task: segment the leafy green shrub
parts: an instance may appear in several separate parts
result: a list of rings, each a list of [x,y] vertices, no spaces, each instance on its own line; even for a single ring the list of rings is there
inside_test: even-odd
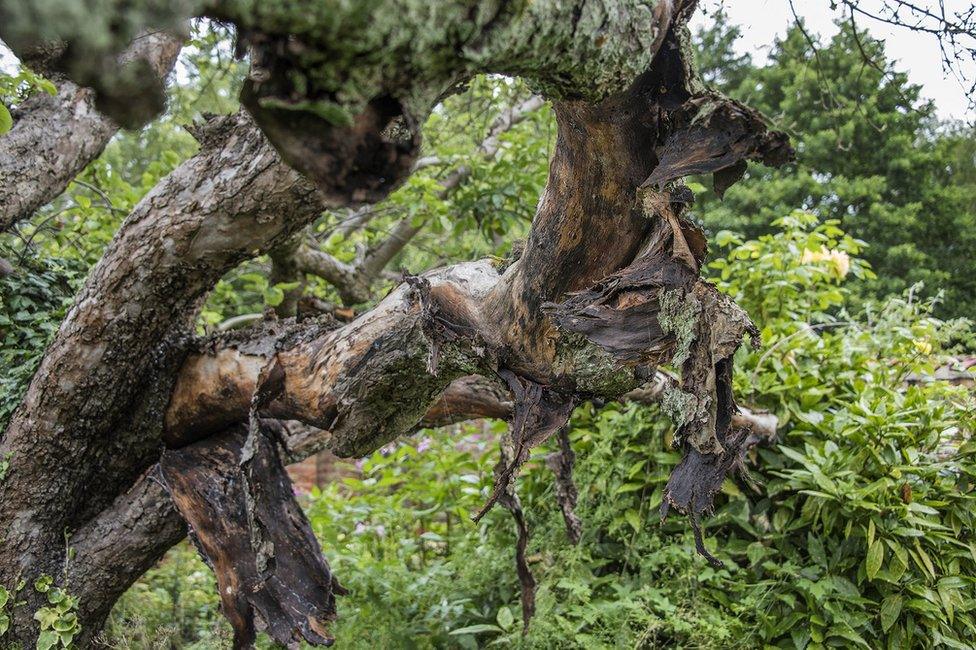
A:
[[[854,316],[846,312],[848,279],[871,273],[856,256],[862,244],[846,236],[833,222],[820,223],[802,212],[778,221],[781,232],[745,242],[726,232],[718,238],[732,250],[712,265],[716,282],[755,315],[762,326],[763,348],[739,350],[736,386],[741,402],[775,412],[781,424],[779,443],[753,452],[755,489],[726,480],[714,516],[705,521],[707,546],[726,563],[717,571],[697,555],[687,522],[678,517],[659,525],[657,515],[667,477],[680,458],[671,446],[673,427],[657,408],[634,405],[583,406],[574,414],[572,432],[583,537],[578,547],[568,544],[542,449],[536,450],[518,484],[532,535],[528,560],[538,583],[537,612],[527,636],[522,637],[512,518],[498,508],[476,526],[468,518],[483,502],[489,488],[496,437],[468,427],[424,433],[369,456],[352,476],[307,495],[308,514],[338,577],[353,593],[340,600],[336,634],[344,648],[521,647],[533,648],[672,647],[685,648],[968,647],[976,634],[976,541],[973,537],[976,464],[972,394],[942,383],[918,381],[943,361],[942,345],[968,328],[967,322],[944,322],[932,317],[933,302],[898,296]],[[130,591],[112,616],[148,616],[137,595],[169,589],[169,600],[154,608],[155,628],[173,626],[166,604],[178,599],[180,568],[163,564]],[[182,633],[183,643],[201,643],[201,631],[213,627],[215,608],[198,610]],[[201,590],[201,565],[194,560],[190,591]]]
[[[110,647],[122,650],[164,649],[204,650],[230,646],[232,637],[230,627],[219,613],[219,599],[213,575],[189,542],[184,542],[169,551],[160,563],[148,572],[123,595],[113,608],[106,630],[102,633],[103,641]]]
[[[0,432],[4,429],[42,358],[44,351],[56,332],[82,278],[79,266],[69,261],[60,261],[53,258],[39,258],[18,266],[7,276],[0,276]],[[4,248],[0,245],[0,257],[4,256]]]

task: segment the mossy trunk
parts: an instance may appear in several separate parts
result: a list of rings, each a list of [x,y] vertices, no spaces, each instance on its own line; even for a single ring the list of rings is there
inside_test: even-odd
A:
[[[653,376],[657,364],[680,358],[686,407],[681,443],[689,458],[669,484],[666,502],[697,517],[708,505],[683,495],[706,493],[733,463],[739,438],[728,381],[731,356],[751,323],[699,277],[705,249],[704,235],[681,217],[693,197],[678,179],[687,173],[713,173],[720,188],[739,177],[747,158],[781,164],[791,153],[782,135],[768,132],[757,114],[702,89],[691,72],[684,27],[694,2],[619,0],[513,2],[382,0],[357,3],[224,1],[179,3],[109,2],[99,6],[135,30],[200,11],[232,20],[251,54],[252,70],[241,101],[250,113],[214,119],[196,132],[202,151],[161,181],[130,214],[81,291],[0,442],[0,457],[9,456],[9,471],[0,486],[0,585],[61,573],[69,547],[83,555],[68,566],[69,588],[82,595],[82,624],[89,641],[119,593],[184,532],[177,511],[192,525],[203,553],[215,569],[239,645],[249,645],[258,615],[279,643],[324,643],[337,589],[285,487],[279,459],[328,447],[342,457],[367,454],[425,421],[441,421],[446,399],[466,405],[463,414],[511,413],[510,451],[492,497],[518,513],[511,485],[530,448],[561,429],[580,400],[618,398]],[[420,147],[416,126],[442,94],[479,71],[525,75],[554,101],[559,131],[549,177],[524,253],[501,273],[490,261],[461,264],[409,278],[372,309],[345,325],[327,321],[277,321],[241,334],[199,342],[187,334],[201,300],[224,274],[242,261],[282,245],[326,209],[378,201],[407,177]],[[52,3],[34,0],[0,9],[0,33],[22,52],[51,34],[64,38],[70,51],[110,50],[123,35],[73,29],[71,21],[35,32],[23,16],[44,15]],[[111,110],[126,111],[111,99],[126,87],[103,57],[98,65],[61,58],[59,65],[79,79],[92,81]],[[40,597],[28,592],[7,637],[30,645],[38,631],[32,618]],[[283,420],[308,424],[297,444]],[[489,378],[480,401],[471,374]],[[274,539],[274,562],[262,543]],[[168,491],[152,481],[161,470]]]

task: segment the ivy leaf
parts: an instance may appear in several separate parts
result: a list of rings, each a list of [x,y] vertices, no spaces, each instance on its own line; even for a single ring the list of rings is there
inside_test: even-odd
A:
[[[500,627],[505,630],[509,630],[514,622],[514,617],[511,611],[507,606],[503,606],[497,613],[496,620]]]
[[[4,105],[0,103],[0,135],[7,133],[12,128],[13,120],[8,108]]]
[[[877,539],[869,546],[865,562],[867,576],[869,580],[874,580],[883,562],[884,556],[884,548],[880,539]]]
[[[36,644],[37,650],[49,650],[57,644],[59,640],[58,634],[50,630],[45,630],[39,634]]]
[[[894,594],[886,597],[881,604],[880,615],[882,630],[886,633],[897,620],[902,608],[903,602],[902,595]]]

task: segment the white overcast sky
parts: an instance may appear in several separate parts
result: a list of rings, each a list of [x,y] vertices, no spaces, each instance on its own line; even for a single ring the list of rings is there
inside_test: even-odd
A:
[[[859,27],[868,29],[872,37],[885,41],[887,56],[896,61],[896,67],[907,72],[911,81],[923,87],[922,95],[934,100],[940,117],[973,121],[974,115],[968,111],[967,88],[943,72],[939,45],[934,37],[883,24],[859,16]],[[794,19],[788,0],[700,0],[698,12],[692,22],[693,26],[704,25],[712,12],[722,6],[732,22],[742,27],[742,36],[737,43],[739,51],[750,51],[755,62],[761,63],[776,37],[783,35]],[[798,15],[803,17],[808,32],[826,37],[836,33],[835,18],[847,16],[831,10],[829,0],[793,0]],[[960,11],[971,5],[970,0],[945,0],[946,9]],[[862,0],[863,6],[872,11],[881,5],[881,0]],[[976,73],[976,64],[970,63],[965,72],[971,80]]]
[[[913,32],[907,29],[888,26],[862,18],[859,22],[863,28],[868,28],[872,36],[886,42],[888,56],[896,60],[899,68],[907,71],[911,80],[923,86],[923,95],[935,100],[939,117],[961,119],[970,122],[976,119],[972,112],[967,112],[968,104],[965,87],[957,80],[943,72],[939,47],[934,37]],[[737,43],[740,51],[749,51],[757,63],[761,63],[776,37],[783,34],[793,19],[788,0],[700,0],[699,9],[693,21],[693,26],[705,24],[711,12],[722,6],[733,22],[742,27],[742,36]],[[829,36],[837,30],[833,22],[840,14],[830,9],[830,0],[793,0],[798,14],[804,17],[809,32]],[[0,68],[10,69],[15,59],[0,42]],[[961,10],[971,5],[971,0],[944,0],[947,10]],[[866,9],[875,9],[883,0],[861,0]],[[976,63],[971,62],[965,71],[970,79],[976,76]]]

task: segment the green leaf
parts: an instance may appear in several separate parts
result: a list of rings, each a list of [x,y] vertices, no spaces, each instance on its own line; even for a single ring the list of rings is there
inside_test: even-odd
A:
[[[873,580],[880,569],[884,558],[884,548],[881,539],[876,539],[868,549],[865,562],[866,573],[869,580]]]
[[[12,117],[7,107],[0,102],[0,135],[7,133],[12,128],[13,122]]]
[[[45,630],[39,634],[36,644],[37,650],[49,650],[57,644],[59,640],[58,634],[50,630]]]
[[[453,630],[449,634],[453,636],[460,635],[487,633],[485,632],[501,633],[505,631],[496,625],[486,624],[479,624]]]
[[[894,594],[886,597],[881,604],[880,615],[882,630],[887,632],[897,620],[902,608],[903,602],[902,595]]]
[[[57,619],[58,615],[52,608],[42,608],[35,612],[33,618],[40,623],[41,628],[45,629],[50,628]]]
[[[756,564],[765,556],[765,548],[761,542],[752,542],[747,548],[747,556],[751,566]]]
[[[819,538],[808,532],[807,540],[808,546],[807,546],[810,557],[814,562],[821,566],[827,566],[827,557],[822,543]]]
[[[639,532],[642,527],[642,521],[639,514],[636,510],[632,509],[628,509],[625,514],[625,519],[631,526],[634,530]]]
[[[281,304],[284,299],[284,292],[276,286],[270,286],[264,293],[265,302],[271,307],[275,307]]]
[[[514,617],[511,611],[507,606],[504,606],[499,609],[496,617],[496,621],[501,628],[508,631],[512,626],[514,622]]]

